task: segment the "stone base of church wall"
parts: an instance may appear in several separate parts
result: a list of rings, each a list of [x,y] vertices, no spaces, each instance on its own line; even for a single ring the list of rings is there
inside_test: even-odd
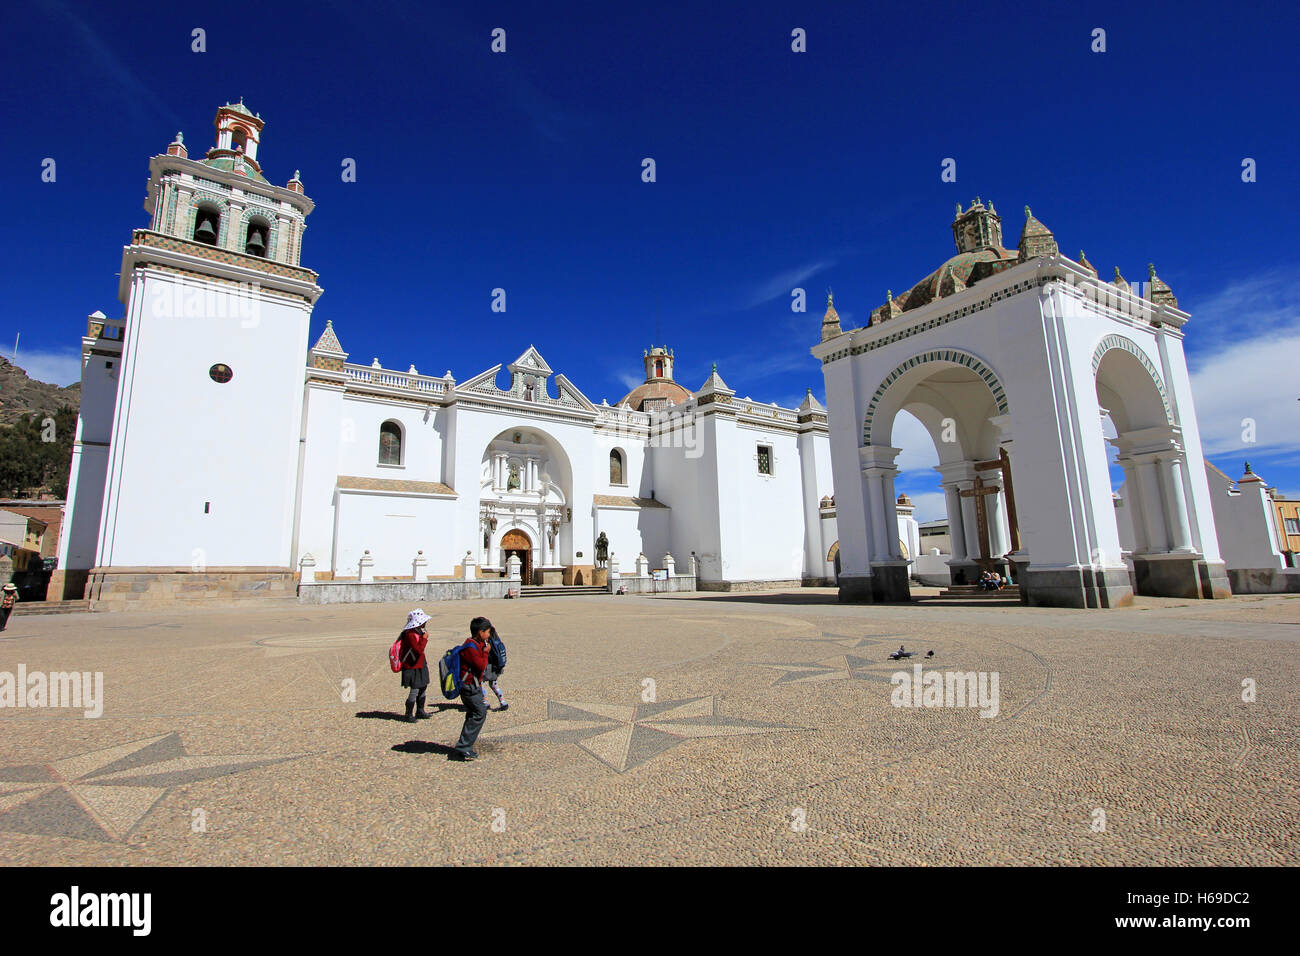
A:
[[[638,577],[632,575],[622,575],[609,581],[606,586],[616,595],[619,588],[624,588],[626,594],[646,594],[687,592],[697,590],[696,578],[691,575],[675,575],[665,580],[655,580],[652,576]]]
[[[802,587],[834,587],[837,583],[835,579],[830,577],[820,577],[809,575],[805,575],[800,582]]]
[[[211,606],[293,600],[297,575],[287,568],[212,567],[200,572],[189,568],[154,567],[150,568],[96,568],[89,571],[84,595],[95,611],[141,610],[178,605]]]
[[[838,579],[838,602],[843,603],[874,603],[872,584],[872,577],[868,575],[857,575],[841,573]]]
[[[1186,555],[1134,556],[1133,561],[1137,593],[1142,595],[1194,599],[1219,599],[1231,596],[1232,590],[1228,573],[1223,563],[1207,563],[1199,554]]]
[[[562,584],[566,586],[578,585],[585,586],[591,586],[594,578],[594,565],[570,565],[564,567],[562,580]]]
[[[1300,569],[1290,568],[1279,569],[1271,568],[1255,568],[1253,569],[1227,569],[1227,576],[1234,594],[1300,593]]]
[[[416,604],[452,600],[465,600],[505,598],[510,589],[518,589],[519,581],[503,578],[494,579],[410,581],[361,582],[353,581],[339,581],[299,584],[297,591],[298,603],[308,605],[367,603],[408,602]]]
[[[1127,568],[1096,570],[1089,568],[1067,569],[1034,569],[1025,564],[1018,564],[1019,583],[1021,604],[1031,606],[1083,608],[1116,608],[1133,604],[1133,593]]]
[[[704,591],[737,592],[792,589],[804,586],[802,580],[792,579],[781,579],[777,580],[743,580],[699,581],[698,590]]]
[[[910,586],[910,562],[902,561],[888,563],[872,564],[872,585],[873,601],[877,603],[911,603]]]

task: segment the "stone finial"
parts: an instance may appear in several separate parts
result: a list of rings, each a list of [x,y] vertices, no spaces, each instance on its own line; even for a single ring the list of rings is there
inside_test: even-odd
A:
[[[1083,250],[1080,250],[1079,257],[1079,264],[1092,274],[1094,277],[1098,277],[1098,271],[1087,259],[1086,255]]]
[[[840,318],[833,304],[833,294],[828,291],[828,305],[822,322],[821,337],[822,342],[838,336],[842,333]]]
[[[1148,269],[1149,277],[1148,292],[1147,296],[1148,300],[1155,304],[1169,305],[1176,308],[1178,303],[1168,284],[1158,277],[1153,263],[1149,263]]]
[[[955,212],[956,217],[960,217],[963,212],[962,206],[959,201],[956,205],[956,214]]]
[[[1020,238],[1018,262],[1024,262],[1034,258],[1059,254],[1059,249],[1052,233],[1045,225],[1034,217],[1029,206],[1025,206],[1026,221]]]

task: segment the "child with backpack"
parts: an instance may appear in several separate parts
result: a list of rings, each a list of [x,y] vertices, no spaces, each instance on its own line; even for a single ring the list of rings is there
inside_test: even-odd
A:
[[[488,665],[483,674],[483,680],[498,698],[500,711],[508,710],[508,705],[499,685],[499,678],[506,665],[506,649],[494,626],[490,629]],[[486,706],[486,690],[484,696]]]
[[[401,686],[409,688],[408,698],[405,707],[405,721],[410,722],[431,717],[425,708],[426,694],[431,677],[425,654],[428,638],[426,623],[430,618],[421,608],[409,612],[406,625],[394,647],[398,654],[401,667]]]
[[[486,617],[475,617],[470,623],[471,640],[447,653],[455,654],[458,664],[458,680],[460,695],[467,711],[461,734],[450,756],[454,759],[469,761],[477,759],[478,755],[473,746],[485,722],[487,707],[481,682],[488,663],[492,625]],[[448,692],[444,685],[444,696]]]

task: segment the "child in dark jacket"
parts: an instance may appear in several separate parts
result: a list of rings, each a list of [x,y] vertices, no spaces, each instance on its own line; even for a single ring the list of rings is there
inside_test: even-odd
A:
[[[491,622],[485,617],[476,617],[470,623],[471,636],[460,652],[462,689],[461,697],[466,709],[466,715],[461,734],[451,754],[451,759],[468,760],[477,759],[478,755],[473,747],[486,719],[487,708],[481,683],[484,673],[488,666],[489,647],[488,640],[492,630]]]
[[[430,617],[421,609],[416,609],[410,613],[401,637],[403,643],[401,660],[402,664],[401,685],[409,689],[405,710],[405,720],[410,722],[431,717],[425,708],[427,688],[430,682],[430,674],[425,654],[428,638],[426,624]]]

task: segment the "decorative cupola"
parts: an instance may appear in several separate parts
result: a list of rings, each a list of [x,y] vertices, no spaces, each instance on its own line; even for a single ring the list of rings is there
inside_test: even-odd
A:
[[[1248,482],[1257,483],[1262,486],[1265,482],[1262,478],[1254,473],[1249,462],[1247,460],[1244,464],[1245,473],[1237,482],[1238,486]]]
[[[1091,273],[1094,278],[1100,277],[1098,271],[1087,259],[1083,250],[1080,250],[1078,263],[1086,270]]]
[[[821,341],[825,342],[842,334],[842,330],[839,316],[833,305],[833,293],[828,291],[828,305],[822,322]]]
[[[1147,296],[1148,300],[1155,304],[1166,305],[1177,308],[1178,303],[1169,286],[1157,276],[1154,263],[1148,265],[1149,277],[1149,285]]]
[[[309,353],[309,366],[313,368],[341,371],[348,355],[343,349],[332,327],[332,321],[328,319],[324,331]]]
[[[643,362],[645,370],[645,381],[649,383],[661,381],[673,381],[673,366],[675,359],[673,350],[660,346],[652,346],[647,350],[643,350]]]
[[[300,170],[295,170],[293,178],[286,183],[286,188],[292,191],[300,194],[304,194],[304,187],[300,177]]]
[[[214,124],[217,130],[217,150],[239,152],[260,171],[256,161],[259,141],[264,122],[259,115],[255,114],[243,105],[242,97],[237,104],[227,104],[218,109]]]
[[[1131,286],[1122,275],[1117,265],[1114,270],[1114,279],[1110,283],[1119,289],[1126,292],[1131,291]]]
[[[994,209],[992,202],[986,207],[977,196],[969,209],[963,212],[960,203],[957,204],[957,211],[952,226],[954,240],[959,253],[973,252],[983,249],[1002,247],[1001,219]]]
[[[188,157],[188,153],[183,141],[183,133],[178,130],[174,140],[167,146],[166,155],[175,156],[184,159]]]
[[[1055,255],[1060,251],[1051,231],[1042,223],[1033,216],[1030,207],[1025,206],[1026,221],[1020,237],[1018,262],[1023,262],[1033,258]]]
[[[719,404],[723,405],[731,404],[735,391],[729,388],[718,373],[715,361],[712,366],[712,372],[701,388],[694,393],[699,405]]]
[[[797,409],[797,420],[800,424],[811,423],[824,425],[827,421],[827,409],[815,398],[810,387],[803,401]]]

